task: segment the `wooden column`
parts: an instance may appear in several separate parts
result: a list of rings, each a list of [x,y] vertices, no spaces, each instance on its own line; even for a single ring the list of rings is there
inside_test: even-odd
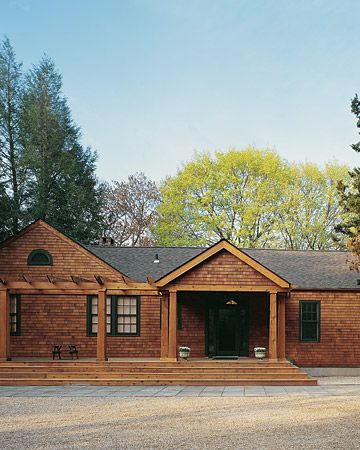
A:
[[[161,321],[161,359],[168,359],[169,341],[169,293],[164,293],[162,297]]]
[[[277,360],[277,293],[270,292],[270,302],[269,325],[269,360]]]
[[[11,359],[10,356],[10,304],[9,291],[6,289],[1,289],[0,292],[0,361],[7,361]]]
[[[170,291],[169,308],[169,340],[168,359],[173,361],[177,360],[177,291]]]
[[[278,358],[280,359],[284,359],[286,358],[285,351],[285,316],[285,311],[286,299],[284,295],[280,295],[278,301]]]
[[[98,321],[97,344],[97,358],[96,358],[98,362],[102,362],[107,361],[106,329],[106,289],[98,290]]]

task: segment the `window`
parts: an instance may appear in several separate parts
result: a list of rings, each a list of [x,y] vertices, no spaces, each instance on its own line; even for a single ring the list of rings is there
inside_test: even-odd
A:
[[[53,260],[51,254],[45,250],[41,249],[37,249],[35,250],[34,250],[28,255],[27,264],[33,266],[48,266],[53,264]]]
[[[10,334],[13,335],[20,335],[20,295],[10,295]]]
[[[107,334],[110,336],[128,335],[128,336],[140,334],[140,301],[139,297],[133,296],[108,296],[106,300],[106,320]],[[87,309],[88,313],[87,326],[87,332],[89,336],[93,336],[97,334],[98,330],[98,296],[89,296],[88,299]]]
[[[320,342],[320,301],[300,301],[300,342]]]

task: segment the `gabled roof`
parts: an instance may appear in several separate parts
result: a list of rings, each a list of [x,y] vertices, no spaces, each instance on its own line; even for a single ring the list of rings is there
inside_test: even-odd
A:
[[[350,252],[338,251],[292,250],[257,249],[244,249],[241,251],[249,256],[295,286],[305,289],[360,289],[356,281],[360,278],[360,274],[349,269]],[[113,267],[117,268],[131,278],[145,283],[148,276],[158,280],[200,254],[207,248],[201,247],[112,247],[88,246],[87,248],[106,261],[110,262]],[[153,262],[157,253],[160,261],[157,265]]]
[[[20,238],[22,236],[34,229],[40,226],[48,230],[53,233],[59,238],[67,243],[88,257],[92,259],[106,267],[117,277],[122,276],[128,278],[120,270],[116,268],[108,261],[103,259],[92,252],[88,248],[62,232],[41,219],[37,219],[14,235],[0,243],[0,248],[6,247],[6,246]]]
[[[290,288],[290,283],[254,259],[249,255],[243,252],[226,240],[222,239],[217,243],[210,247],[204,250],[199,254],[169,273],[157,280],[157,285],[161,288],[213,256],[224,250],[230,253],[265,277],[269,279],[269,281],[274,283],[281,287],[286,288]]]

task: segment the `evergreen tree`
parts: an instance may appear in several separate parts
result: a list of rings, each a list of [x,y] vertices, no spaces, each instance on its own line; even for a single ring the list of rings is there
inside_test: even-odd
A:
[[[340,182],[338,186],[341,198],[341,204],[345,213],[347,214],[348,219],[342,222],[336,229],[347,236],[347,245],[353,254],[353,258],[350,266],[352,269],[359,270],[360,266],[360,167],[358,167],[349,172],[350,178],[350,183]],[[357,127],[360,128],[360,103],[357,93],[351,103],[351,111],[357,119]],[[360,141],[350,146],[357,152],[360,152]]]
[[[15,233],[21,228],[21,207],[24,193],[22,187],[24,179],[24,171],[21,165],[21,148],[19,140],[19,121],[21,97],[22,85],[22,79],[21,64],[17,62],[15,53],[8,38],[5,38],[0,45],[0,181],[2,184],[2,188],[0,192],[0,200],[2,209],[2,213],[0,229],[6,234],[8,232]]]
[[[73,122],[66,98],[62,95],[62,81],[61,76],[56,70],[53,61],[45,55],[38,65],[33,67],[26,77],[22,106],[22,110],[20,127],[21,141],[24,151],[24,157],[23,161],[27,171],[27,221],[39,218],[49,221],[53,225],[68,233],[74,238],[87,242],[98,236],[98,230],[102,228],[99,223],[99,204],[97,192],[97,182],[95,171],[96,154],[89,149],[84,150],[80,143],[80,130]]]

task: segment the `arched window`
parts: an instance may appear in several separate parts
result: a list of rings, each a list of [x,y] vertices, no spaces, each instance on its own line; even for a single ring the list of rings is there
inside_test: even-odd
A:
[[[47,251],[43,249],[36,249],[31,252],[28,256],[27,263],[32,266],[48,266],[53,264],[53,260],[51,254]]]

